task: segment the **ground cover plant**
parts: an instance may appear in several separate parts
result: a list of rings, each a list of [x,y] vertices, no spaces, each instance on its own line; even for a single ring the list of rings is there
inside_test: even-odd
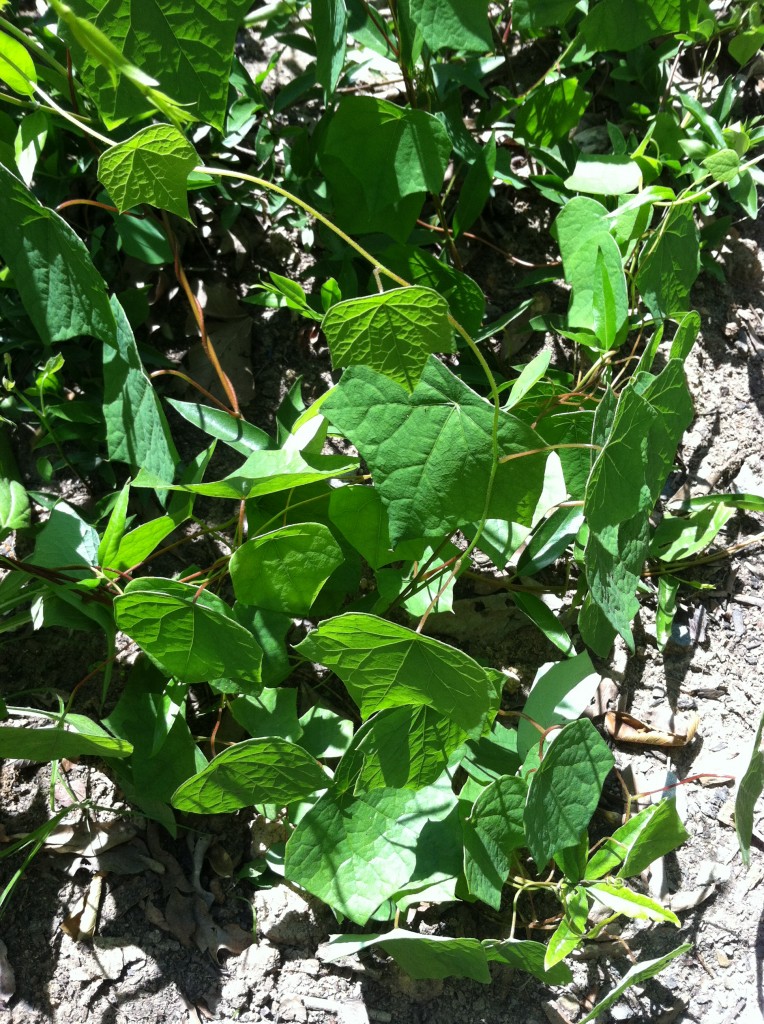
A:
[[[746,72],[764,36],[758,3],[631,2],[400,0],[389,7],[360,0],[273,3],[197,0],[192,20],[184,4],[53,0],[33,10],[4,9],[0,27],[0,195],[4,372],[0,456],[0,536],[17,544],[1,557],[0,624],[10,652],[18,629],[59,627],[103,634],[107,654],[69,693],[29,709],[5,693],[1,756],[54,762],[90,755],[103,759],[134,809],[174,832],[195,816],[256,810],[285,824],[288,842],[263,865],[326,902],[349,927],[319,950],[325,960],[378,946],[417,978],[458,975],[488,982],[490,963],[506,963],[554,984],[571,979],[566,958],[610,921],[588,922],[592,910],[679,925],[676,915],[639,889],[638,875],[688,837],[671,799],[633,813],[630,798],[610,835],[594,817],[615,757],[585,711],[617,635],[631,647],[641,600],[654,603],[658,646],[668,643],[679,587],[704,585],[694,578],[720,530],[740,510],[764,511],[764,496],[716,494],[669,503],[665,488],[693,408],[682,368],[701,326],[689,293],[699,273],[719,273],[717,255],[734,215],[756,216],[764,124],[746,114]],[[188,262],[202,260],[197,224],[209,213],[228,228],[255,215],[299,238],[310,256],[300,281],[278,273],[238,287],[252,307],[292,310],[295,344],[304,322],[326,340],[337,382],[305,407],[299,382],[286,388],[271,431],[252,424],[189,279]],[[455,590],[481,581],[505,592],[559,654],[540,669],[524,708],[513,706],[505,674],[426,632],[431,618],[452,610]],[[478,244],[495,204],[510,194],[535,203],[546,261],[515,260],[509,307],[489,319],[483,290],[464,268],[465,243]],[[202,384],[164,352],[147,328],[160,277],[194,315],[213,383]],[[399,926],[411,906],[462,901],[484,905],[488,937],[426,936]],[[736,810],[742,857],[748,858],[754,805],[764,785],[760,723]],[[684,943],[665,956],[635,965],[585,1020],[690,948]],[[234,51],[241,26],[276,48],[259,73],[251,73]],[[304,68],[273,97],[263,86],[286,46],[304,54]],[[564,363],[547,346],[527,361],[513,346],[526,330],[557,339]],[[111,684],[120,636],[141,652],[117,694]],[[528,938],[535,899],[545,902],[549,941]],[[89,499],[81,508],[64,498],[62,482],[77,481]],[[185,553],[201,536],[216,553],[207,564]],[[23,474],[16,456],[29,432],[35,457]],[[24,844],[30,857],[54,818]],[[178,378],[188,387],[181,400],[168,388]],[[13,725],[32,714],[40,728]]]

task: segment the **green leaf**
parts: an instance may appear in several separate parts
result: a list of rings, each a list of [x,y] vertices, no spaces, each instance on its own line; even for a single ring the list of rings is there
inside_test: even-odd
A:
[[[764,45],[764,25],[758,25],[737,34],[731,39],[728,45],[728,53],[735,59],[739,65],[743,66],[756,55]]]
[[[37,110],[21,119],[14,143],[14,152],[18,169],[25,184],[29,187],[34,177],[37,165],[46,141],[49,123],[46,113],[42,110]]]
[[[556,724],[577,720],[593,698],[601,678],[595,669],[588,654],[583,653],[563,661],[542,666],[535,678],[529,695],[522,713],[543,729]],[[518,724],[518,753],[522,759],[531,747],[539,742],[540,732],[524,717]]]
[[[238,601],[263,609],[295,616],[306,616],[329,576],[343,563],[342,551],[327,527],[319,523],[302,523],[281,528],[246,541],[234,552],[229,565],[232,583]]]
[[[194,586],[164,579],[147,577],[128,582],[122,595],[115,598],[114,609],[117,627],[133,639],[162,670],[187,683],[202,682],[225,676],[251,688],[260,680],[262,651],[249,632],[234,619],[230,608],[218,596]]]
[[[715,24],[713,16],[705,0],[601,0],[590,12],[578,28],[580,36],[590,49],[597,51],[612,50],[627,53],[658,37],[680,33],[693,38],[707,39],[704,23]],[[628,24],[628,31],[623,30]]]
[[[689,836],[677,813],[674,799],[664,799],[636,814],[614,832],[592,856],[587,866],[585,874],[585,879],[595,879],[611,873],[617,868],[619,877],[631,877],[639,874],[660,857],[680,846]]]
[[[387,101],[370,97],[342,96],[336,111],[331,117],[318,156],[320,167],[327,181],[337,220],[341,226],[354,233],[380,231],[404,242],[419,215],[426,193],[439,193],[452,147],[444,127],[435,117],[424,111],[398,107]]]
[[[0,726],[0,757],[37,761],[50,761],[64,758],[72,760],[84,755],[123,758],[129,756],[133,749],[130,743],[104,735],[87,735],[57,727],[30,728],[26,727]]]
[[[577,78],[566,78],[550,83],[546,83],[533,90],[529,96],[523,100],[517,111],[514,134],[532,146],[546,147],[566,139],[572,129],[576,127],[590,102],[590,96],[581,86]]]
[[[273,443],[271,437],[264,431],[242,419],[233,416],[223,410],[193,402],[184,402],[169,398],[166,401],[185,419],[212,437],[221,440],[235,451],[246,456],[255,451],[271,448]]]
[[[167,806],[172,794],[180,783],[203,768],[207,761],[194,740],[185,719],[185,687],[168,685],[167,679],[144,655],[134,663],[116,707],[103,722],[114,735],[133,744],[133,752],[129,760],[120,762],[115,768],[118,782],[129,800],[163,822],[172,821],[172,813]]]
[[[0,540],[13,531],[27,528],[31,526],[31,509],[30,502],[25,489],[18,481],[2,477],[0,481]]]
[[[379,256],[384,265],[412,283],[435,290],[445,298],[455,319],[473,336],[479,331],[485,312],[485,298],[481,289],[471,278],[437,259],[424,249],[400,244],[393,244],[385,249]]]
[[[524,366],[519,376],[513,383],[509,395],[503,407],[506,412],[520,403],[533,388],[536,383],[544,377],[548,368],[551,358],[551,353],[547,351],[542,351]]]
[[[99,541],[97,532],[80,516],[77,510],[63,501],[59,501],[54,508],[37,536],[34,551],[30,559],[33,565],[56,569],[64,565],[69,566],[78,565],[83,566],[82,570],[71,568],[66,572],[68,576],[75,579],[91,579],[93,575],[88,568],[97,564]]]
[[[735,826],[742,859],[747,868],[750,863],[750,848],[753,831],[754,811],[756,803],[764,789],[764,752],[761,748],[762,733],[764,732],[764,715],[761,716],[755,736],[748,765],[740,781],[735,802]]]
[[[299,744],[315,757],[321,759],[341,757],[348,750],[353,738],[353,725],[352,721],[318,705],[314,705],[298,720],[303,732]]]
[[[457,938],[423,935],[397,928],[383,934],[353,935],[336,935],[319,947],[316,954],[319,959],[328,962],[357,953],[365,949],[377,947],[393,958],[404,971],[415,979],[437,979],[449,977],[468,978],[488,985],[491,980],[485,951],[479,940],[472,938]]]
[[[630,918],[658,921],[667,921],[679,927],[680,921],[673,912],[665,908],[659,903],[651,898],[630,889],[623,883],[617,884],[613,882],[601,882],[588,887],[587,891],[595,900],[615,913],[621,914]]]
[[[639,190],[642,184],[642,171],[639,164],[627,156],[588,154],[581,154],[578,158],[573,172],[564,182],[566,188],[575,191],[607,196],[620,196]]]
[[[620,268],[614,281],[609,276],[610,272],[602,249],[598,247],[594,269],[595,285],[593,292],[593,308],[594,332],[605,351],[616,346],[619,333],[624,325],[623,320],[619,319],[620,313],[616,296],[622,281],[622,272]]]
[[[289,450],[263,450],[252,453],[240,467],[221,480],[208,483],[175,485],[153,473],[141,471],[132,483],[134,487],[152,489],[158,491],[172,490],[215,497],[240,500],[278,492],[346,474],[357,468],[357,460],[341,456],[316,456]]]
[[[671,359],[658,377],[638,372],[621,394],[606,443],[595,460],[587,487],[584,510],[590,530],[584,558],[591,597],[611,626],[632,644],[630,624],[638,608],[635,592],[637,581],[649,548],[649,516],[672,466],[677,444],[692,418],[692,408],[681,360]],[[599,636],[595,618],[584,616],[578,622],[584,639],[598,653],[605,655],[610,645],[606,629]]]
[[[609,347],[607,341],[620,333],[627,321],[629,310],[628,297],[620,250],[610,232],[605,209],[598,201],[584,197],[576,197],[567,203],[554,222],[552,232],[559,244],[566,280],[572,288],[572,297],[568,313],[568,325],[596,331],[605,348]],[[608,281],[608,296],[607,307],[603,306],[602,292],[603,280]]]
[[[666,514],[656,529],[651,544],[651,554],[667,563],[685,560],[709,547],[720,531],[736,513],[735,508],[722,502],[692,511],[687,516],[677,516]]]
[[[495,687],[485,671],[465,653],[448,645],[372,615],[349,613],[325,621],[296,647],[302,656],[333,669],[342,680],[365,718],[382,709],[408,705],[430,707],[451,719],[466,732],[481,731],[486,715],[497,705]]]
[[[309,891],[357,924],[363,925],[384,901],[400,890],[416,872],[419,847],[427,848],[429,835],[434,840],[438,833],[437,825],[456,808],[456,799],[447,782],[419,790],[379,789],[355,797],[349,792],[339,793],[332,787],[301,820],[287,843],[285,865],[286,877]]]
[[[517,591],[511,594],[511,599],[515,604],[544,635],[547,639],[566,655],[572,655],[576,652],[569,634],[555,614],[541,598],[534,594]]]
[[[475,802],[469,817],[464,824],[464,873],[470,893],[496,909],[500,909],[503,888],[510,871],[513,851],[525,846],[524,809],[528,790],[526,780],[518,777],[506,776],[498,779],[486,787]]]
[[[488,141],[475,158],[468,171],[460,192],[453,219],[453,232],[455,237],[467,230],[477,221],[489,197],[493,181],[496,162],[496,143],[493,133]]]
[[[133,333],[126,316],[116,297],[111,298],[111,309],[116,327],[114,335],[103,338],[104,410],[109,458],[127,463],[135,473],[138,469],[172,480],[179,457],[172,439],[167,421],[151,381],[142,365]]]
[[[488,16],[488,0],[401,0],[401,9],[421,34],[427,47],[434,53],[442,49],[483,53],[490,51],[493,45]]]
[[[345,538],[375,570],[394,561],[419,558],[425,545],[423,541],[404,542],[393,549],[390,542],[388,517],[376,487],[350,485],[332,489],[329,501],[329,518]]]
[[[505,940],[489,939],[482,941],[490,962],[504,963],[515,969],[527,971],[544,983],[552,985],[568,984],[572,979],[572,975],[567,965],[560,963],[547,970],[544,963],[545,947],[542,943],[530,940],[504,939]]]
[[[190,221],[187,197],[187,176],[199,162],[195,149],[175,126],[164,124],[155,124],[142,129],[125,141],[111,147],[101,154],[98,164],[98,178],[121,213],[145,203],[170,212]]]
[[[384,710],[373,716],[356,734],[351,748],[344,756],[335,774],[335,785],[342,790],[352,788],[355,793],[366,792],[379,788],[420,789],[435,782],[443,773],[452,755],[467,738],[467,734],[450,719],[426,706],[404,706]]]
[[[740,158],[734,149],[724,148],[708,155],[702,162],[702,166],[711,174],[715,181],[723,183],[732,181],[738,175],[740,168]]]
[[[560,923],[548,942],[544,962],[545,968],[550,969],[561,961],[580,944],[586,930],[589,907],[589,902],[586,889],[577,887],[565,895],[564,902],[565,913]]]
[[[529,794],[524,813],[524,820],[528,847],[539,869],[543,869],[555,852],[576,844],[589,823],[598,803],[603,784],[614,763],[613,755],[588,718],[564,726],[547,750],[538,770],[531,777]]]
[[[642,255],[636,277],[637,286],[651,314],[658,319],[688,308],[690,292],[700,270],[699,233],[694,221],[693,212],[691,205],[681,205],[672,207],[665,219],[648,240]]]
[[[229,747],[215,758],[197,774],[180,785],[172,797],[172,804],[178,810],[200,814],[226,813],[258,804],[273,803],[281,806],[306,798],[329,785],[329,777],[318,762],[299,746],[279,737],[267,737],[248,740]]]
[[[46,345],[83,335],[89,335],[111,342],[115,335],[114,317],[107,298],[104,281],[93,265],[85,245],[60,216],[42,206],[32,194],[4,165],[0,164],[0,220],[4,229],[0,235],[0,254],[7,264],[27,313]]]
[[[130,493],[130,485],[129,480],[119,493],[112,508],[107,526],[99,545],[97,555],[98,563],[104,570],[108,571],[117,559],[120,544],[124,535],[127,518],[127,511]]]
[[[696,311],[691,311],[684,315],[679,322],[671,345],[670,354],[671,359],[677,358],[685,361],[697,340],[700,329],[700,314]]]
[[[238,697],[230,702],[230,711],[234,718],[247,732],[251,738],[268,737],[279,737],[294,743],[300,741],[300,746],[305,747],[301,740],[303,729],[297,717],[296,704],[298,690],[289,688],[267,687],[257,696],[248,695]]]
[[[561,27],[566,24],[576,5],[576,0],[514,0],[512,10],[512,26],[525,37],[534,37],[544,34],[544,29]]]
[[[315,34],[317,55],[316,68],[316,78],[323,88],[326,102],[332,96],[339,80],[345,62],[347,14],[345,0],[312,0],[311,7],[313,29]]]
[[[332,306],[322,323],[335,368],[361,364],[367,366],[412,391],[419,381],[430,353],[454,351],[453,330],[448,318],[448,303],[436,292],[428,288],[410,287],[396,289],[376,295],[342,301]]]
[[[614,989],[581,1020],[580,1024],[588,1024],[604,1013],[632,986],[640,984],[656,975],[673,960],[691,949],[692,943],[685,943],[664,956],[634,965],[621,979]]]
[[[24,96],[34,96],[34,90],[31,84],[37,82],[36,68],[27,48],[21,42],[0,30],[0,79],[13,91]]]
[[[234,44],[241,20],[251,7],[251,0],[196,0],[191,18],[187,8],[171,0],[144,0],[136,5],[130,0],[69,0],[75,14],[105,34],[123,60],[142,70],[144,77],[158,81],[177,103],[219,130],[223,130]],[[117,75],[108,65],[104,66],[92,49],[85,51],[68,24],[62,27],[86,88],[108,128],[116,127],[125,120],[145,114],[153,106],[142,92],[137,90],[125,74]]]
[[[349,368],[324,404],[321,411],[354,444],[368,464],[381,497],[388,510],[391,541],[443,535],[482,518],[493,461],[492,431],[494,410],[436,359],[430,358],[418,387],[410,394],[385,377],[364,367]],[[488,516],[530,525],[542,490],[546,456],[544,452],[498,466]],[[545,447],[541,437],[512,415],[501,413],[499,420],[499,454],[514,454]]]

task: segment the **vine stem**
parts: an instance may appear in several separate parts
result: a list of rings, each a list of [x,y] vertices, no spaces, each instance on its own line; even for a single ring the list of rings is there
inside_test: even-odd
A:
[[[602,451],[602,446],[591,443],[563,443],[552,445],[503,456],[499,459],[499,463],[502,464],[522,458],[538,454],[565,449],[585,449],[598,451]],[[565,503],[566,507],[578,505],[580,503]]]

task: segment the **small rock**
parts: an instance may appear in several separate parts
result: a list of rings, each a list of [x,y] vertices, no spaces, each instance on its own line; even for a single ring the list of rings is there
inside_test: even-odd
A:
[[[731,960],[724,951],[720,949],[716,951],[716,958],[718,965],[722,968],[728,968],[731,964]]]
[[[625,1021],[630,1019],[635,1015],[629,1004],[623,1001],[617,1003],[612,1007],[610,1009],[611,1018],[615,1021]]]
[[[307,1024],[308,1020],[308,1011],[300,998],[292,997],[288,997],[279,1001],[278,1009],[280,1018],[286,1021],[292,1021],[298,1024]]]
[[[316,944],[327,934],[329,922],[325,923],[319,919],[320,910],[316,909],[315,904],[285,885],[277,885],[270,889],[258,890],[254,897],[258,934],[276,945],[285,945],[303,948]],[[327,909],[324,919],[330,914]]]

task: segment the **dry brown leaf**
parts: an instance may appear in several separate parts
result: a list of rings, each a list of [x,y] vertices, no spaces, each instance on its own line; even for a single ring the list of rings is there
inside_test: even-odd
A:
[[[616,742],[658,747],[683,747],[690,743],[696,734],[700,719],[696,714],[687,718],[679,717],[672,717],[671,729],[663,729],[644,722],[625,712],[608,712],[605,716],[605,725],[608,733]]]
[[[85,857],[94,857],[107,850],[131,840],[136,836],[136,829],[119,819],[105,824],[89,821],[84,821],[76,825],[59,825],[46,837],[45,846],[50,853],[75,854]]]

